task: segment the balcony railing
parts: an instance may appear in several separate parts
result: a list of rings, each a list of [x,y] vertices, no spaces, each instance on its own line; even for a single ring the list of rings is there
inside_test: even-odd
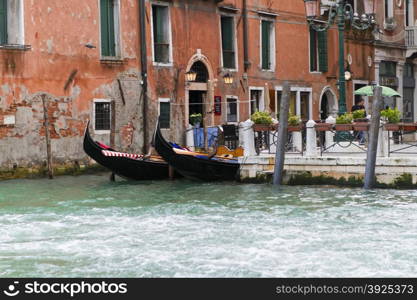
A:
[[[412,48],[417,48],[417,26],[410,26],[406,27],[406,33],[405,38],[406,46]]]

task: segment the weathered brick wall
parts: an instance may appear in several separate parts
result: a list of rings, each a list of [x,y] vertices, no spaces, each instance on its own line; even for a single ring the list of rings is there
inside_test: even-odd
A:
[[[16,166],[42,165],[46,159],[45,133],[42,102],[40,96],[46,94],[52,150],[55,163],[64,163],[68,161],[86,161],[86,156],[82,149],[82,139],[87,120],[92,118],[93,100],[97,98],[113,100],[116,106],[116,146],[123,150],[135,152],[140,151],[142,146],[141,134],[142,118],[141,114],[139,62],[138,15],[137,1],[121,1],[120,13],[121,43],[121,60],[116,63],[106,63],[100,60],[99,0],[77,0],[69,1],[39,0],[35,2],[24,1],[24,43],[31,46],[29,51],[0,49],[0,170]],[[110,140],[109,134],[95,137],[108,144]],[[126,103],[122,101],[118,80],[120,81]],[[15,124],[6,125],[5,121],[15,118]],[[119,129],[129,126],[133,129],[129,132]],[[84,46],[88,43],[95,46],[92,50]],[[70,75],[76,71],[75,77],[71,80]]]

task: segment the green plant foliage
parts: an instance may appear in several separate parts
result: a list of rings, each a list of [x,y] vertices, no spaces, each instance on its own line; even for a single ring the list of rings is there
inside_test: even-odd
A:
[[[189,117],[190,124],[195,125],[199,123],[201,123],[202,119],[202,115],[201,113],[197,113],[195,114],[191,114]]]
[[[341,115],[336,118],[336,124],[351,124],[353,120],[353,116],[352,113],[346,113],[342,115]]]
[[[297,115],[291,115],[288,120],[288,124],[291,126],[298,126],[301,122],[301,120],[299,116]]]
[[[252,113],[251,120],[256,124],[262,124],[269,125],[273,123],[272,118],[267,112],[260,112],[258,111],[253,114]]]
[[[399,123],[401,118],[401,113],[397,108],[391,109],[392,108],[388,108],[386,109],[381,111],[381,116],[387,119],[388,121],[388,123],[391,123],[396,124],[394,123]]]
[[[361,119],[366,117],[365,112],[365,110],[363,109],[359,109],[361,110],[357,110],[353,112],[352,111],[352,115],[354,120],[357,119]]]

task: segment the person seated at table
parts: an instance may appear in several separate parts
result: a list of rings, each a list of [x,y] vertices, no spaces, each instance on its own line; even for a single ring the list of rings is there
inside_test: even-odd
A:
[[[355,101],[355,105],[352,106],[351,112],[355,112],[354,111],[363,109],[365,111],[365,115],[366,117],[365,105],[364,107],[365,102],[363,98],[361,98]]]

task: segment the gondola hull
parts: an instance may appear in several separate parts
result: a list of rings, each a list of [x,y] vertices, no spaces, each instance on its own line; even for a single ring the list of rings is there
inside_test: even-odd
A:
[[[102,152],[102,150],[106,150],[101,147],[91,138],[88,127],[88,124],[85,132],[83,146],[85,153],[101,165],[117,175],[130,180],[148,180],[167,179],[169,176],[169,165],[164,161],[157,161],[149,159],[142,160],[140,159],[134,159],[123,157],[105,156]]]
[[[233,180],[237,179],[239,168],[239,164],[235,161],[219,160],[186,155],[177,154],[169,143],[163,137],[158,124],[154,137],[154,144],[156,150],[162,157],[167,162],[179,173],[185,177],[194,180],[210,181]]]

